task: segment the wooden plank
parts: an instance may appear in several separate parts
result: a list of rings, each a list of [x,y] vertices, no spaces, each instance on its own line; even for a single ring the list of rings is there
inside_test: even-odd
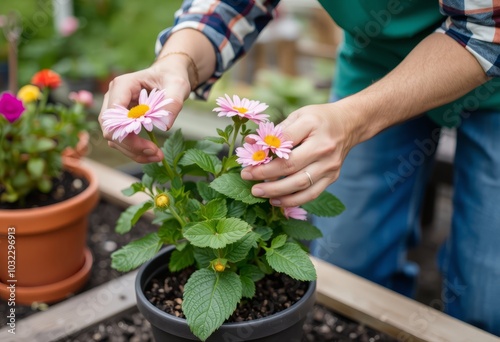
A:
[[[55,341],[69,336],[77,332],[94,325],[102,321],[116,316],[134,308],[136,303],[134,284],[137,271],[133,271],[125,275],[52,306],[47,311],[37,313],[16,322],[15,336],[8,332],[8,327],[0,330],[0,342],[40,342]]]
[[[312,258],[318,274],[317,293],[317,302],[352,319],[363,323],[396,338],[400,341],[465,342],[475,341],[488,342],[499,342],[500,338],[463,322],[421,303],[417,302],[364,279],[333,265],[318,259]]]

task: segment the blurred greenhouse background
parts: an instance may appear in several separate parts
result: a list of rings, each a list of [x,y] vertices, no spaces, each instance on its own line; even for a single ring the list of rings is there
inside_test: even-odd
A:
[[[138,1],[104,0],[9,0],[0,2],[0,24],[4,32],[0,36],[0,91],[8,89],[9,40],[16,22],[22,29],[18,42],[16,86],[27,84],[34,73],[43,68],[50,68],[61,74],[64,80],[64,87],[58,91],[61,98],[66,98],[69,91],[83,89],[93,91],[95,102],[90,120],[96,120],[105,93],[111,80],[118,75],[147,67],[153,62],[155,41],[158,33],[173,23],[175,11],[180,7],[182,0],[144,0]],[[228,93],[257,99],[270,105],[269,114],[278,121],[294,110],[304,105],[326,101],[332,75],[336,47],[340,40],[339,33],[330,19],[326,18],[315,0],[283,0],[278,8],[277,17],[264,31],[252,50],[216,84],[207,102],[188,100],[175,125],[194,138],[225,124],[210,115],[216,97]],[[115,166],[130,162],[117,152],[108,148],[100,132],[95,132],[90,157]],[[198,125],[192,125],[194,116]]]

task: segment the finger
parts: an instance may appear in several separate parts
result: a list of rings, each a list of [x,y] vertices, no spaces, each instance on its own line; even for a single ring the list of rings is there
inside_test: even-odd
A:
[[[317,198],[326,188],[330,184],[329,181],[323,178],[321,179],[313,185],[304,190],[283,196],[272,198],[271,197],[270,202],[273,206],[286,207],[293,207],[300,206],[313,200]]]
[[[134,160],[143,163],[146,159],[148,163],[154,161],[159,161],[163,158],[163,154],[161,150],[151,141],[134,134],[129,134],[123,141],[119,143],[115,141],[112,141],[108,143],[109,146],[115,148]],[[141,161],[137,160],[140,159]]]
[[[316,173],[313,166],[309,165],[307,173],[304,171],[300,171],[287,177],[279,179],[275,181],[270,181],[257,184],[252,187],[252,194],[257,197],[271,198],[275,198],[288,195],[294,193],[305,190],[314,185],[313,177],[315,177]]]

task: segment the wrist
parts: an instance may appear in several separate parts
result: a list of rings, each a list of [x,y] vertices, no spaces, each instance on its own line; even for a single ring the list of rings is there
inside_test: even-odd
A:
[[[179,70],[178,68],[185,70],[187,74],[187,78],[190,85],[190,90],[192,91],[196,89],[199,85],[200,81],[199,71],[197,66],[195,62],[191,56],[187,52],[181,51],[165,51],[160,54],[154,63],[154,65],[158,65],[172,67],[175,69]]]

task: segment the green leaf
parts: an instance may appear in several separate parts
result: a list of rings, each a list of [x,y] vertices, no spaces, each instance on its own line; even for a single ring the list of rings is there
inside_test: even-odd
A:
[[[174,132],[164,143],[162,151],[163,151],[166,160],[169,166],[170,166],[175,170],[178,161],[185,149],[183,135],[180,129]]]
[[[33,177],[33,178],[37,179],[41,177],[44,171],[46,164],[45,160],[44,160],[40,158],[30,158],[30,159],[27,164],[27,167],[29,172]]]
[[[276,249],[281,247],[286,243],[287,239],[287,235],[283,234],[280,234],[273,239],[271,243],[271,248]]]
[[[196,183],[196,185],[198,192],[203,200],[208,201],[209,201],[222,196],[220,193],[211,188],[210,189],[209,183],[201,181]]]
[[[131,196],[139,192],[144,191],[145,188],[143,184],[139,182],[135,182],[137,183],[134,183],[128,188],[122,190],[121,192],[126,196]]]
[[[153,201],[148,201],[141,204],[136,204],[138,205],[131,206],[121,213],[116,225],[115,230],[118,234],[124,234],[128,232],[137,222],[142,215],[154,206]]]
[[[267,199],[254,197],[251,193],[251,188],[256,182],[247,181],[242,179],[239,173],[230,173],[228,174],[224,174],[217,178],[212,181],[210,187],[223,194],[230,198],[241,201],[245,203],[250,204],[261,203],[267,201]]]
[[[185,286],[183,298],[182,308],[187,320],[189,326],[194,335],[204,341],[217,329],[221,326],[224,322],[234,311],[242,295],[242,286],[240,278],[235,273],[231,272],[216,273],[208,269],[201,269],[192,274]]]
[[[172,272],[176,272],[181,270],[187,267],[192,265],[195,261],[193,248],[191,244],[187,244],[182,250],[177,250],[177,249],[173,251],[170,257],[169,266],[169,270]]]
[[[215,219],[186,225],[184,229],[184,237],[188,239],[194,246],[201,247],[208,247],[216,249],[223,248],[227,245],[237,241],[247,234],[251,230],[251,226],[239,219],[235,218],[226,218],[222,219]]]
[[[209,248],[205,248],[193,247],[194,251],[194,257],[196,261],[198,268],[198,269],[207,268],[212,260],[217,257],[216,252],[216,250]]]
[[[312,281],[316,279],[316,271],[307,253],[300,248],[296,243],[287,243],[280,248],[272,249],[272,253],[266,251],[266,258],[269,264],[275,271],[284,273],[295,279],[305,281]]]
[[[152,178],[156,183],[163,184],[167,183],[170,179],[170,178],[167,172],[163,166],[157,163],[150,163],[143,166],[143,172]]]
[[[216,199],[209,202],[204,206],[203,205],[200,211],[201,211],[201,215],[206,219],[218,219],[225,218],[227,214],[227,210],[226,201],[225,199]]]
[[[230,261],[235,263],[240,261],[246,258],[249,252],[252,247],[257,247],[256,241],[261,237],[254,232],[250,232],[239,240],[227,246],[224,251],[224,257]]]
[[[241,275],[240,276],[240,280],[242,284],[242,297],[251,298],[255,295],[256,287],[254,282],[251,278]]]
[[[228,211],[227,214],[228,217],[232,217],[241,218],[245,212],[247,205],[240,201],[231,201],[227,206]]]
[[[308,212],[317,216],[324,217],[331,217],[336,216],[342,213],[345,209],[345,207],[341,201],[335,196],[327,191],[323,191],[316,199],[301,206]]]
[[[152,190],[153,184],[155,180],[150,176],[148,174],[144,173],[141,181],[144,186],[148,189]],[[143,166],[143,170],[144,172],[144,168]]]
[[[253,231],[255,232],[260,235],[260,236],[263,241],[267,241],[268,240],[272,237],[273,231],[271,228],[267,227],[258,227]]]
[[[186,151],[180,163],[183,165],[188,165],[195,164],[199,166],[203,170],[210,173],[215,174],[219,173],[222,168],[222,164],[220,160],[215,156],[207,153],[201,150],[195,149],[191,149]]]
[[[48,151],[54,149],[57,145],[55,141],[51,139],[45,138],[41,138],[37,139],[36,147],[35,148],[36,152],[43,152]]]
[[[152,233],[130,243],[111,254],[112,262],[111,267],[122,272],[127,272],[138,267],[155,256],[158,252],[163,244],[159,237],[156,233]]]
[[[205,139],[214,143],[219,144],[224,144],[226,141],[227,140],[221,137],[205,137]]]
[[[182,234],[180,224],[174,219],[170,219],[170,220],[163,222],[163,223],[158,230],[158,234],[163,243],[168,244],[175,244],[178,240],[182,239]]]
[[[265,275],[260,268],[254,265],[246,265],[240,268],[240,275],[245,276],[249,278],[254,282],[256,282],[262,279]]]
[[[224,147],[207,139],[202,139],[204,140],[197,140],[195,145],[194,146],[195,149],[201,150],[207,153],[213,155],[217,155],[222,149]]]
[[[282,222],[283,230],[286,234],[293,238],[301,240],[311,240],[322,237],[322,232],[316,227],[307,221],[291,219],[286,221]]]

